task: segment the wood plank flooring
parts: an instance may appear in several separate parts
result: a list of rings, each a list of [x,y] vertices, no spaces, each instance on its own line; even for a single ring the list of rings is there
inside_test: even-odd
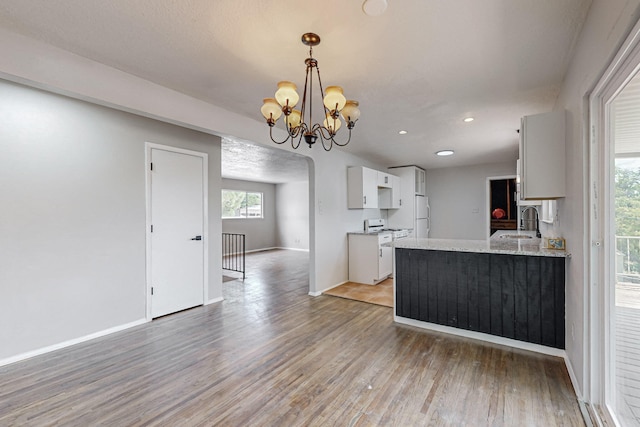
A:
[[[288,251],[271,251],[248,255],[246,281],[226,281],[223,302],[178,313],[135,328],[0,368],[0,426],[360,426],[584,426],[583,421],[562,359],[550,357],[394,324],[390,308],[330,296],[308,297],[307,253]]]

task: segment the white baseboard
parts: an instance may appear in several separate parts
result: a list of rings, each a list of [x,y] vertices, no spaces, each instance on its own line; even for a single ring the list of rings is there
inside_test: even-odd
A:
[[[57,350],[94,339],[140,325],[149,322],[145,319],[140,319],[140,320],[111,328],[97,332],[84,336],[35,350],[20,354],[4,359],[0,360],[0,366],[8,365],[14,363]]]
[[[404,324],[421,328],[450,334],[492,343],[544,354],[559,357],[566,359],[566,352],[563,350],[516,340],[478,332],[465,330],[447,326],[405,318],[394,315],[394,320],[398,323]]]
[[[309,252],[309,249],[294,248],[282,247],[268,247],[266,248],[262,248],[250,250],[246,250],[245,252],[246,254],[273,250],[289,250],[294,251]],[[241,254],[241,252],[235,252],[233,253],[229,253],[222,256],[231,256]]]
[[[324,289],[321,291],[313,292],[309,292],[309,295],[312,296],[319,296],[323,293],[329,290],[337,287],[346,283],[348,283],[348,281],[344,281],[342,282]]]
[[[246,250],[245,253],[252,253],[266,251],[279,249],[281,248],[275,247],[270,247],[266,248],[262,248],[250,250]]]
[[[327,288],[320,292],[325,292],[327,291],[335,288],[349,282],[348,280],[346,281],[344,281]]]
[[[579,401],[584,401],[584,397],[581,390],[579,388],[579,384],[571,363],[567,355],[565,353],[564,359],[567,370],[575,393]]]
[[[207,305],[219,302],[221,302],[225,299],[222,297],[217,297],[219,298],[214,298],[207,301],[204,305]]]

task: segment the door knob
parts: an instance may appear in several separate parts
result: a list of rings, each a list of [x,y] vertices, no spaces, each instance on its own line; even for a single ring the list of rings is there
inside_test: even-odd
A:
[[[198,235],[198,236],[193,237],[195,238],[191,238],[191,240],[195,240],[199,241],[202,240],[202,236]]]

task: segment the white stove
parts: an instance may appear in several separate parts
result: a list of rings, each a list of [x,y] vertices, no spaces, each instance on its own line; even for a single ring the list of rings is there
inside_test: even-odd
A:
[[[364,223],[364,228],[366,233],[376,233],[387,232],[391,233],[393,241],[409,237],[410,233],[408,229],[394,229],[386,228],[386,220],[382,219],[367,219]]]

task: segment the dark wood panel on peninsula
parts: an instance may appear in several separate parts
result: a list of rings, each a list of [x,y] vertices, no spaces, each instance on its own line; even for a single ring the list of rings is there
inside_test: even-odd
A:
[[[561,349],[565,348],[565,258],[535,256],[396,248],[396,315],[402,317],[504,337]]]

